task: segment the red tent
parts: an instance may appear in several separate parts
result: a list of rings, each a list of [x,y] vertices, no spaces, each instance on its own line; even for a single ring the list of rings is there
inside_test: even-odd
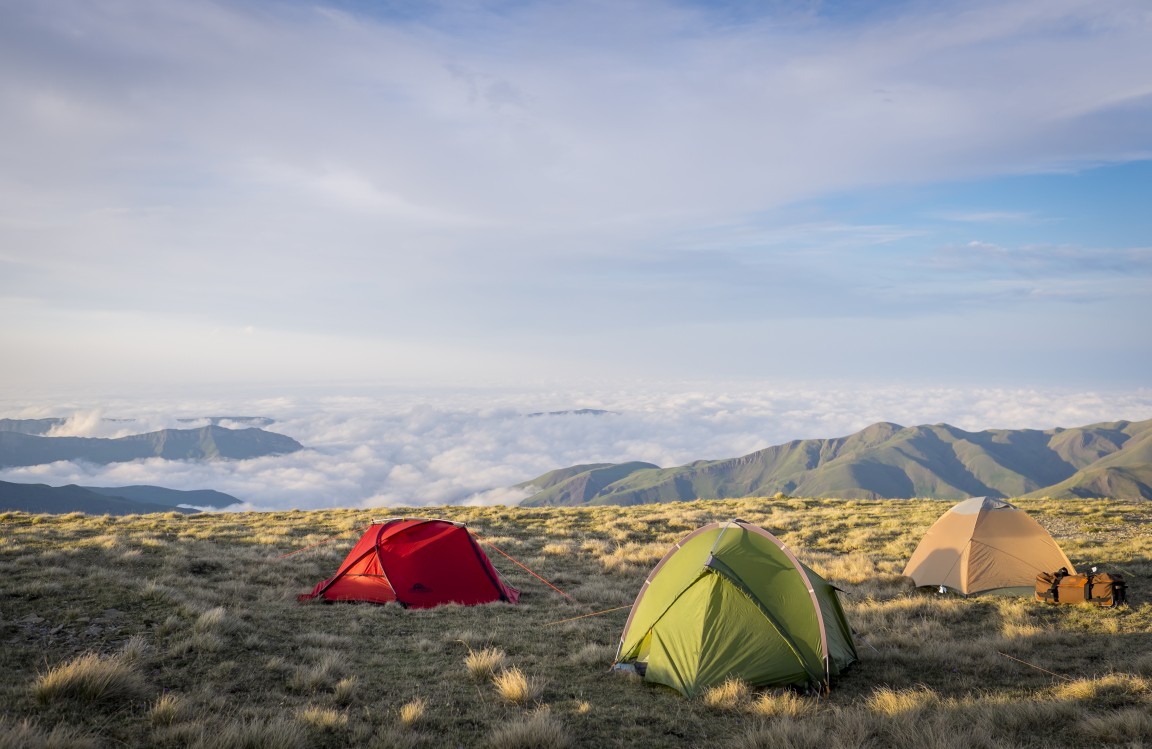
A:
[[[426,608],[446,603],[471,605],[502,600],[517,603],[520,592],[503,581],[472,535],[463,524],[442,520],[418,518],[401,518],[373,522],[332,577],[317,584],[311,593],[299,596],[300,601],[320,597],[328,601],[361,601],[379,603],[397,601],[407,607]]]

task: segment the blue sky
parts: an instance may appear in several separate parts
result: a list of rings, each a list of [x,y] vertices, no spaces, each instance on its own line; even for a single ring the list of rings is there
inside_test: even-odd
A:
[[[661,380],[742,378],[1113,387],[1147,386],[1152,364],[1152,225],[1152,17],[1144,0],[1016,0],[900,3],[472,2],[425,3],[0,0],[0,351],[0,385],[8,389],[125,384],[521,383],[535,379]]]

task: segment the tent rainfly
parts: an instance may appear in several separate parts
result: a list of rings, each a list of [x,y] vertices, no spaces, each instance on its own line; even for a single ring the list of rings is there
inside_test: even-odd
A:
[[[1048,532],[1021,509],[1003,500],[986,497],[976,497],[958,503],[937,520],[924,536],[903,571],[919,587],[936,587],[962,594],[1033,595],[1037,574],[1066,568],[1070,572],[1075,572],[1073,565]]]
[[[420,518],[396,518],[372,523],[332,577],[317,584],[311,593],[299,596],[300,601],[317,598],[327,601],[359,601],[377,603],[397,602],[410,608],[427,608],[448,603],[471,605],[497,601],[518,602],[519,591],[503,581],[473,536],[463,524],[444,520]]]
[[[832,679],[858,658],[835,588],[798,560],[786,546],[766,530],[740,520],[706,525],[687,535],[668,552],[650,573],[633,605],[621,638],[614,665],[619,669],[634,668],[647,681],[665,684],[691,697],[734,676],[756,687],[791,685],[826,691]]]

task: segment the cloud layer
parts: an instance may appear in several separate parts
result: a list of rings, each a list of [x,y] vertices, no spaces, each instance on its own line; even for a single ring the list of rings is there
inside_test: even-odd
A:
[[[111,486],[146,484],[182,489],[216,489],[242,499],[241,509],[413,506],[461,503],[513,503],[522,498],[504,489],[553,469],[582,463],[642,460],[669,467],[695,460],[733,457],[794,439],[840,437],[882,420],[909,425],[946,422],[965,429],[1073,427],[1103,421],[1152,419],[1152,392],[1145,390],[1103,392],[1031,389],[915,389],[830,383],[802,386],[744,382],[723,385],[647,385],[642,388],[564,392],[553,391],[381,392],[331,397],[304,395],[230,401],[216,398],[187,402],[100,398],[101,408],[61,407],[58,403],[0,402],[6,417],[69,416],[69,423],[59,434],[113,437],[167,427],[196,426],[176,419],[210,415],[267,416],[277,419],[269,429],[297,438],[309,449],[291,455],[243,461],[198,463],[152,460],[98,467],[65,463],[0,471],[0,481]],[[526,416],[532,412],[600,408],[614,414]]]

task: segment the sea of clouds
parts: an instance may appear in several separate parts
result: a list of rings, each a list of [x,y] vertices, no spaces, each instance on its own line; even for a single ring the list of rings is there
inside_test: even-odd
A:
[[[276,421],[265,429],[293,437],[307,448],[294,454],[239,461],[170,461],[154,459],[101,466],[68,462],[0,470],[0,480],[55,485],[119,486],[145,484],[180,489],[215,489],[241,499],[235,510],[253,510],[517,503],[527,495],[509,487],[554,469],[583,463],[645,461],[669,467],[696,460],[734,457],[795,439],[842,437],[881,420],[907,425],[948,423],[966,430],[1072,427],[1105,421],[1152,419],[1152,388],[1105,391],[1046,389],[774,384],[745,382],[574,389],[570,388],[425,390],[386,388],[327,394],[312,392],[270,396],[168,398],[107,396],[85,399],[0,400],[0,418],[64,417],[67,421],[54,436],[116,437],[168,428],[205,426],[209,416],[263,416]],[[556,413],[592,408],[612,412],[604,415]]]

